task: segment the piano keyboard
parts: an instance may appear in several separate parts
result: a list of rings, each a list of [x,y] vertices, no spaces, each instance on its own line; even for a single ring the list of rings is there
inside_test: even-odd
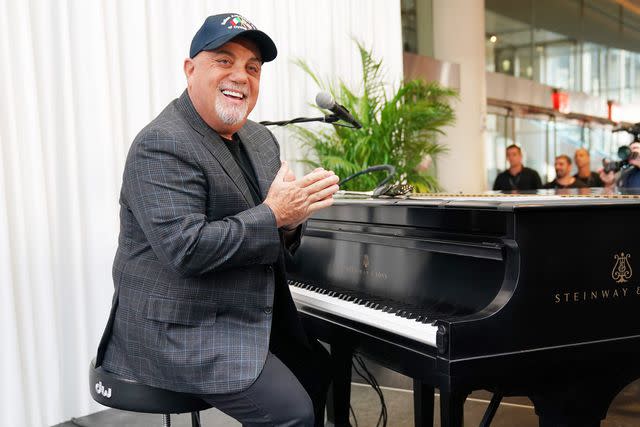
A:
[[[390,312],[378,304],[368,302],[358,298],[295,281],[288,280],[289,287],[293,298],[298,308],[309,307],[336,316],[344,318],[396,334],[436,348],[436,336],[437,328],[421,316],[411,316],[403,317],[403,310]]]

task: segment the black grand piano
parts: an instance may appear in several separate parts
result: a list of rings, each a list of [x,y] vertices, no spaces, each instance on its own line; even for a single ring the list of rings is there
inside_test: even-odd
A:
[[[399,199],[337,199],[334,205],[310,218],[300,249],[288,262],[288,283],[299,311],[308,327],[332,348],[334,383],[329,406],[329,425],[348,426],[352,354],[357,353],[414,379],[415,425],[431,426],[433,422],[434,387],[440,390],[441,426],[462,427],[464,402],[469,393],[482,388],[495,393],[481,425],[489,425],[503,395],[529,396],[543,426],[599,427],[612,399],[629,383],[640,377],[640,198],[632,196],[434,196]]]

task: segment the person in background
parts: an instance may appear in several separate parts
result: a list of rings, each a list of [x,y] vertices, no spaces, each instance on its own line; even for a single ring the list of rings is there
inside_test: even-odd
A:
[[[544,186],[545,189],[556,189],[579,188],[586,188],[587,186],[585,183],[570,174],[572,165],[570,157],[564,154],[556,157],[555,160],[554,165],[556,172],[556,178]]]
[[[586,187],[603,187],[604,183],[597,172],[590,170],[590,155],[588,150],[584,148],[580,148],[575,151],[574,158],[578,172],[573,176],[579,181],[585,184]]]
[[[614,184],[621,189],[640,189],[640,141],[633,141],[629,146],[631,153],[628,160],[630,166],[622,170],[617,175],[612,171],[606,174],[603,169],[599,170],[600,177],[604,183],[606,187],[610,188],[614,186]]]
[[[536,190],[542,188],[542,183],[540,177],[536,171],[530,168],[523,166],[522,161],[522,153],[520,147],[514,144],[506,147],[506,156],[510,166],[509,168],[498,175],[494,183],[493,190],[507,192]]]

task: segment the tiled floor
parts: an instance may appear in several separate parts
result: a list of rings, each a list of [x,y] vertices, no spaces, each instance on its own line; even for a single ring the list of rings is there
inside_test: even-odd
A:
[[[141,427],[162,426],[160,415],[138,414],[114,410],[107,410],[58,425],[57,427],[117,427]],[[630,385],[616,398],[602,427],[640,427],[640,381]],[[538,427],[538,420],[530,403],[525,398],[509,399],[501,405],[492,424],[493,427]],[[388,427],[413,427],[413,394],[409,391],[385,387],[383,391],[388,411]],[[380,404],[377,396],[370,387],[355,383],[352,387],[352,406],[356,415],[359,427],[372,427],[376,425],[380,409]],[[465,426],[477,426],[482,418],[490,397],[490,393],[476,392],[465,403]],[[202,413],[203,427],[239,427],[239,423],[214,408]],[[172,416],[172,427],[190,427],[190,418],[186,415]],[[439,426],[439,416],[436,410],[435,426]],[[439,400],[436,395],[436,408]]]

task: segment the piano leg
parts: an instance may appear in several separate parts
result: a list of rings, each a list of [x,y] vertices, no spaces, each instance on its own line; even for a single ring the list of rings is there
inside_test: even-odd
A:
[[[530,397],[534,403],[536,413],[539,417],[539,427],[600,427],[602,419],[606,418],[606,410],[602,413],[598,414],[595,407],[590,407],[588,402],[579,402],[572,399],[573,396],[562,396],[558,393],[541,396]]]
[[[419,380],[415,379],[413,380],[414,402],[414,423],[415,427],[433,427],[434,409],[434,387],[424,383]]]
[[[599,427],[602,420],[606,418],[608,408],[615,397],[630,381],[629,376],[624,373],[619,376],[612,371],[609,376],[589,376],[580,380],[570,380],[565,383],[562,388],[540,392],[529,396],[534,404],[536,413],[539,417],[539,427]]]
[[[349,427],[351,379],[352,359],[353,355],[352,351],[345,346],[331,345],[331,361],[332,383],[329,392],[327,402],[327,418],[326,427]]]
[[[463,427],[464,413],[464,403],[469,392],[453,391],[442,391],[441,389],[440,397],[441,427]]]

